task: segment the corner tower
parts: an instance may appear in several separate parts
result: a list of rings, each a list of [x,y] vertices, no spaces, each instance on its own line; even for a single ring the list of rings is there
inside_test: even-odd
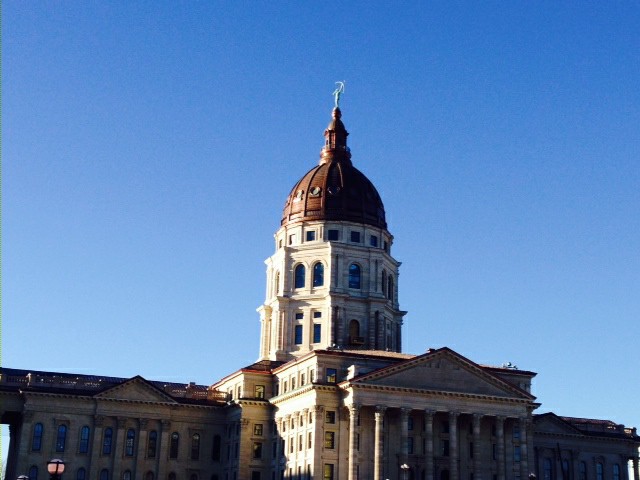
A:
[[[294,186],[286,201],[279,230],[275,233],[275,253],[266,260],[267,270],[266,300],[259,309],[261,325],[260,359],[285,361],[305,354],[312,350],[328,348],[401,351],[401,329],[404,312],[399,309],[397,288],[400,263],[391,256],[393,238],[387,229],[384,206],[378,192],[366,176],[353,166],[347,142],[348,133],[341,119],[341,110],[336,106],[332,113],[332,119],[324,133],[325,143],[321,151],[319,164],[306,173]]]

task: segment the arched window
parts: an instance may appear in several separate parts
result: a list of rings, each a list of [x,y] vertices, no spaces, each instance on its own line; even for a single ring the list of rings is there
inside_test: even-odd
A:
[[[300,264],[295,268],[295,288],[304,288],[305,284],[305,269],[304,265]]]
[[[278,271],[276,271],[274,278],[274,283],[273,288],[274,292],[274,296],[277,296],[280,292],[280,272]]]
[[[192,436],[191,447],[191,459],[194,460],[198,460],[200,455],[200,435],[196,433]]]
[[[56,444],[56,452],[64,452],[65,450],[66,440],[67,426],[65,425],[59,425],[57,433]]]
[[[579,464],[579,480],[587,480],[587,468],[586,463],[585,461],[581,461]]]
[[[613,480],[620,480],[620,468],[619,464],[614,464],[613,467]]]
[[[135,438],[135,431],[132,429],[128,429],[127,432],[126,436],[125,451],[125,456],[133,456],[134,452]]]
[[[170,455],[169,455],[171,459],[176,459],[178,455],[179,439],[179,435],[176,431],[171,434],[170,445]]]
[[[599,480],[603,480],[603,464],[599,462],[596,465],[596,479]]]
[[[361,343],[360,340],[360,325],[358,321],[354,319],[350,321],[349,325],[349,329],[350,343]]]
[[[108,469],[103,469],[100,471],[99,480],[109,480],[109,473]]]
[[[151,430],[148,435],[147,456],[149,458],[155,458],[156,454],[157,446],[157,433],[155,430]]]
[[[313,286],[316,287],[320,287],[324,285],[324,265],[320,262],[318,262],[314,265],[313,270]]]
[[[212,456],[212,460],[216,461],[220,461],[221,457],[221,437],[218,435],[214,435],[213,439]]]
[[[123,474],[122,480],[131,480],[132,477],[131,472],[130,470],[126,470]]]
[[[551,459],[549,458],[544,458],[543,463],[543,480],[552,480],[552,466]]]
[[[359,265],[355,264],[351,264],[349,267],[349,288],[357,289],[361,289],[361,270]]]
[[[28,475],[29,476],[29,480],[37,480],[38,476],[38,467],[35,465],[34,465],[30,467]]]
[[[151,471],[147,471],[145,475],[144,480],[154,480],[154,473]]]
[[[79,447],[78,449],[79,453],[84,454],[88,453],[89,448],[89,444],[90,428],[87,426],[83,426],[80,431],[79,443]]]
[[[394,298],[394,281],[392,275],[389,275],[388,280],[388,287],[387,298],[391,301],[393,302]]]
[[[32,451],[39,451],[41,450],[43,430],[43,426],[42,423],[36,423],[34,426],[32,442]]]
[[[85,468],[79,468],[77,471],[76,480],[85,480],[86,478],[86,472]]]
[[[103,438],[103,446],[102,451],[103,455],[110,455],[111,453],[113,433],[113,429],[111,427],[107,427],[104,431]]]

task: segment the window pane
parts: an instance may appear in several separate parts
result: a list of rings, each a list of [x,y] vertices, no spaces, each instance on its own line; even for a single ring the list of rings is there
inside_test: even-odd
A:
[[[128,456],[133,456],[134,451],[135,435],[135,431],[132,429],[128,429],[127,431],[125,447],[125,455]]]
[[[107,427],[104,432],[103,439],[103,449],[102,454],[107,455],[111,454],[112,439],[113,431],[111,427]]]
[[[324,282],[324,267],[322,263],[319,262],[314,265],[313,284],[314,287],[318,287],[323,286]]]
[[[79,453],[88,453],[89,442],[89,438],[90,430],[88,426],[83,426],[80,433],[79,448]]]
[[[301,325],[296,325],[295,328],[295,345],[299,345],[303,343],[302,336],[303,338],[303,326]]]
[[[321,324],[314,324],[313,341],[313,343],[320,343],[321,341]]]
[[[355,264],[351,264],[349,268],[349,288],[360,289],[361,287],[361,271],[359,266]]]
[[[304,288],[305,284],[305,267],[302,265],[298,265],[295,269],[295,288]]]
[[[56,441],[56,452],[64,452],[65,448],[66,440],[66,435],[67,429],[66,425],[60,425],[58,428],[57,436]]]
[[[32,451],[40,451],[41,449],[42,438],[43,430],[43,425],[40,423],[36,423],[34,427],[32,443]]]

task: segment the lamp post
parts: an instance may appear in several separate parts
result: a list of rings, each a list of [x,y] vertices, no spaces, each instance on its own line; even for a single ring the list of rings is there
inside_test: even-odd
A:
[[[408,464],[405,463],[400,466],[400,468],[402,472],[402,478],[403,480],[407,480],[408,478],[408,472],[410,468]]]
[[[51,459],[47,464],[47,470],[50,475],[50,480],[59,480],[63,473],[65,469],[65,464],[63,460],[59,459]]]

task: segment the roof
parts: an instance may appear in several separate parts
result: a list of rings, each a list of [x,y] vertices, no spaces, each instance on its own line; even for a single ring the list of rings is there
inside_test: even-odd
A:
[[[57,393],[92,396],[135,378],[139,378],[166,394],[179,403],[209,404],[224,401],[225,399],[212,395],[207,386],[193,383],[182,383],[147,380],[140,376],[130,378],[43,371],[6,368],[0,368],[0,390],[11,391],[15,390],[40,392]]]
[[[306,221],[322,220],[337,221],[346,221],[364,224],[386,229],[385,209],[379,194],[369,179],[352,164],[350,151],[346,144],[347,132],[341,120],[342,115],[339,108],[335,108],[332,113],[333,119],[325,131],[325,145],[322,150],[319,165],[308,171],[293,187],[286,201],[281,221],[281,226]]]

